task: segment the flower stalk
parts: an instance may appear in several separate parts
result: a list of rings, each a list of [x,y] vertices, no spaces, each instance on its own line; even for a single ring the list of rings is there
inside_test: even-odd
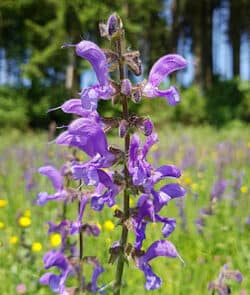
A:
[[[119,295],[121,287],[124,267],[124,252],[128,237],[128,231],[127,227],[123,223],[121,236],[120,240],[120,244],[122,251],[119,256],[116,271],[116,277],[115,284],[114,295]],[[129,195],[128,186],[129,172],[127,166],[128,157],[130,142],[130,137],[129,132],[127,132],[124,139],[124,143],[125,157],[124,167],[125,185],[123,197],[123,202],[124,222],[129,218]],[[119,64],[119,73],[120,85],[125,78],[125,74],[124,63],[122,59],[123,49],[124,36],[125,35],[121,34],[116,42],[116,47],[118,56]],[[121,94],[122,102],[122,118],[127,122],[129,117],[128,106],[128,100],[126,95]]]
[[[83,245],[83,235],[91,235],[98,237],[100,230],[96,225],[83,223],[83,213],[88,202],[94,211],[101,211],[105,206],[112,207],[116,204],[116,197],[123,193],[123,210],[116,209],[114,217],[119,218],[122,227],[120,240],[114,242],[109,250],[110,256],[109,263],[117,262],[113,294],[120,295],[125,263],[129,258],[133,260],[137,268],[145,274],[145,289],[152,290],[159,288],[163,282],[154,272],[150,264],[151,259],[161,256],[172,258],[180,257],[174,245],[166,239],[174,230],[176,226],[176,219],[160,216],[160,211],[170,200],[185,196],[185,190],[177,183],[168,183],[158,188],[157,183],[164,179],[172,178],[179,178],[181,174],[179,168],[173,165],[165,165],[155,168],[147,160],[147,155],[150,149],[158,140],[158,136],[153,130],[153,123],[148,116],[138,116],[134,114],[129,114],[128,99],[133,103],[139,103],[143,97],[154,98],[162,95],[170,105],[175,105],[180,102],[179,92],[175,86],[163,90],[158,88],[164,78],[172,72],[185,68],[187,63],[184,58],[176,54],[165,55],[155,62],[149,74],[148,79],[134,85],[126,76],[126,69],[138,76],[142,73],[142,65],[139,51],[131,51],[125,50],[125,40],[123,27],[120,17],[115,13],[109,17],[107,24],[100,24],[101,36],[106,37],[111,41],[112,50],[106,49],[102,50],[94,42],[83,40],[76,45],[66,44],[62,47],[74,47],[77,55],[86,60],[91,64],[96,74],[98,83],[82,90],[79,94],[80,98],[74,98],[49,111],[60,109],[64,112],[79,116],[67,126],[67,130],[60,134],[55,141],[59,145],[64,145],[78,149],[90,158],[86,163],[74,156],[69,162],[68,169],[70,180],[80,181],[80,189],[64,185],[63,180],[65,176],[65,165],[60,171],[50,165],[39,168],[39,172],[49,178],[54,188],[54,193],[40,192],[37,198],[37,205],[44,205],[49,201],[61,201],[68,205],[76,200],[78,204],[78,218],[74,221],[66,219],[66,214],[62,214],[65,219],[58,224],[49,221],[49,233],[57,232],[61,234],[62,240],[61,250],[51,250],[44,255],[44,265],[46,269],[56,266],[59,270],[59,275],[49,272],[44,274],[40,279],[40,284],[49,285],[51,290],[62,295],[67,294],[69,290],[66,281],[67,277],[74,275],[78,276],[78,287],[73,287],[74,291],[85,292],[100,292],[97,282],[98,277],[104,270],[95,256],[82,256],[86,244]],[[122,108],[121,118],[102,118],[97,111],[99,100],[110,100],[114,103],[119,103]],[[144,251],[142,247],[146,236],[146,227],[151,222],[158,222],[162,224],[162,239],[155,241]],[[108,144],[106,133],[113,128],[118,128],[119,137],[124,138],[124,147],[122,151]],[[83,263],[88,263],[94,267],[91,282],[87,284],[83,272]],[[76,243],[66,246],[67,237],[77,235]],[[135,207],[130,208],[130,194],[137,198],[137,203]],[[117,81],[111,80],[109,74],[117,70],[119,74]],[[135,235],[133,246],[128,240],[129,231]],[[145,140],[141,141],[135,129],[143,133]],[[77,242],[78,248],[74,246]]]

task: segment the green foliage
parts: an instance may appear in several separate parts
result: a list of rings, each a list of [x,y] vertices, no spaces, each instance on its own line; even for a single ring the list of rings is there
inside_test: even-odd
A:
[[[237,80],[233,80],[229,81],[218,81],[213,84],[211,88],[206,91],[206,111],[209,123],[213,124],[211,125],[221,126],[226,123],[233,119],[236,119],[239,113],[239,109],[241,104],[243,100],[243,94],[240,90]]]
[[[17,89],[12,89],[5,87],[1,87],[0,90],[0,126],[3,127],[12,127],[22,129],[26,129],[27,125],[29,119],[27,111],[27,102],[26,98],[25,93],[23,90]]]
[[[174,121],[181,122],[185,124],[194,124],[194,125],[202,123],[206,122],[205,104],[205,98],[198,86],[195,86],[195,85],[188,88],[182,92],[181,97],[181,103],[174,108],[173,117]]]
[[[243,97],[239,107],[239,118],[244,121],[250,122],[250,85],[249,81],[245,81],[243,82],[239,82],[239,88],[242,93],[243,93]]]

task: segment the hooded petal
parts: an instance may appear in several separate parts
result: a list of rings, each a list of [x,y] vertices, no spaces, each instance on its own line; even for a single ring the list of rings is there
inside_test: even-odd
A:
[[[163,81],[164,77],[177,70],[185,68],[187,64],[187,62],[184,58],[179,55],[175,54],[169,54],[171,55],[166,55],[159,59],[153,66],[149,74],[148,82],[146,84],[143,89],[143,95],[144,95],[150,98],[153,98],[158,96],[165,97],[167,101],[170,105],[176,105],[180,101],[180,97],[177,88],[173,86],[166,90],[162,90],[158,89],[158,87],[162,81]]]
[[[175,54],[170,54],[162,57],[156,61],[151,69],[151,70],[148,77],[148,83],[155,87],[159,86],[162,81],[165,77],[166,76],[173,72],[177,70],[180,70],[186,67],[187,63],[187,62],[182,56]]]
[[[79,148],[92,157],[99,153],[100,155],[104,155],[108,153],[108,146],[105,134],[100,125],[94,121],[88,118],[82,118],[74,120],[69,126],[68,130],[59,135],[56,140],[57,144],[74,146]]]
[[[184,196],[186,192],[185,189],[178,184],[174,183],[169,183],[171,184],[168,184],[164,186],[160,189],[160,191],[166,194],[171,197],[171,199]]]
[[[62,190],[63,188],[63,178],[61,174],[57,169],[52,166],[51,166],[47,165],[49,166],[44,166],[39,168],[39,173],[45,175],[49,178],[52,183],[53,187],[57,190]]]
[[[95,72],[100,85],[105,85],[109,84],[109,78],[108,67],[105,54],[103,52],[96,44],[90,41],[82,40],[84,41],[82,41],[76,45],[76,54],[81,57],[85,59],[89,62],[90,62]]]
[[[46,252],[43,258],[44,263],[44,267],[47,269],[51,267],[55,266],[62,270],[66,270],[68,268],[68,264],[65,257],[60,251],[53,250]]]
[[[166,240],[158,240],[150,245],[146,252],[141,258],[142,261],[140,262],[147,263],[151,260],[159,256],[164,256],[174,258],[179,256],[177,251],[174,245],[170,242]]]

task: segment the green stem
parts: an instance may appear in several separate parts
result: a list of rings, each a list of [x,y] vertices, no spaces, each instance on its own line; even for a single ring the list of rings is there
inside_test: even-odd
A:
[[[123,224],[122,231],[120,240],[120,244],[122,248],[123,253],[120,254],[117,265],[116,272],[115,286],[114,291],[114,295],[120,295],[121,286],[124,267],[124,250],[127,243],[128,231],[127,227]],[[129,133],[127,133],[124,140],[124,146],[125,150],[126,160],[124,164],[124,173],[126,185],[124,191],[123,204],[124,220],[127,220],[129,217],[129,197],[128,186],[129,172],[127,166],[127,160],[129,151],[130,141],[130,137]],[[120,82],[125,78],[124,63],[123,65],[122,55],[123,51],[122,36],[116,43],[117,48],[117,52],[119,56],[119,64]],[[126,95],[121,95],[122,99],[122,115],[123,119],[128,120],[129,115],[128,110],[128,103]]]
[[[79,294],[82,294],[83,290],[83,279],[82,281],[83,273],[83,255],[83,234],[81,230],[80,230],[78,235],[79,241],[79,271],[78,275],[79,287]],[[81,201],[79,199],[78,206],[78,213],[80,214]],[[80,180],[80,192],[81,190],[81,184],[82,184]]]

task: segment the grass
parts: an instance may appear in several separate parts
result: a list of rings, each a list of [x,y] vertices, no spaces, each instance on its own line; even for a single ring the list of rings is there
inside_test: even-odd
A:
[[[177,218],[177,228],[168,239],[174,244],[185,261],[185,266],[177,259],[168,259],[164,257],[160,257],[151,262],[154,270],[163,280],[162,288],[153,292],[146,292],[144,288],[144,274],[134,267],[133,262],[126,266],[123,294],[144,294],[195,295],[208,294],[207,284],[216,278],[222,265],[229,262],[232,269],[239,269],[242,273],[244,278],[242,284],[230,283],[232,290],[232,294],[239,294],[240,290],[250,290],[250,280],[248,276],[250,270],[249,239],[250,227],[245,221],[250,214],[250,145],[249,126],[239,126],[235,124],[220,130],[215,130],[207,126],[195,128],[179,126],[165,126],[159,129],[159,144],[154,148],[149,157],[155,166],[163,163],[180,165],[184,167],[181,182],[186,188],[188,193],[183,201],[184,211],[186,218],[186,225],[181,226],[184,221],[179,215],[175,200],[171,202],[161,213],[165,216]],[[39,286],[38,279],[44,272],[42,258],[45,251],[54,248],[50,243],[47,233],[47,221],[59,221],[59,217],[62,211],[62,204],[58,202],[51,202],[43,207],[35,206],[34,201],[39,191],[52,191],[50,184],[45,178],[36,173],[38,167],[46,163],[51,163],[60,168],[67,151],[56,149],[55,145],[47,145],[47,135],[43,133],[36,134],[32,133],[22,134],[14,130],[1,134],[0,151],[0,199],[7,200],[7,205],[0,208],[0,222],[5,225],[0,228],[0,294],[16,294],[16,285],[25,284],[27,290],[25,294],[52,294],[47,286]],[[104,224],[108,219],[115,223],[112,210],[105,208],[100,214],[90,210],[84,215],[84,219],[95,223],[99,222],[102,226],[101,234],[99,238],[86,237],[85,255],[97,255],[106,270],[99,278],[99,283],[110,283],[114,278],[114,271],[115,267],[106,263],[109,257],[108,250],[111,244],[119,238],[120,227],[111,230],[105,229]],[[216,179],[216,173],[219,163],[224,160],[222,172],[228,182],[228,186],[221,200],[213,203],[214,215],[205,217],[205,224],[203,235],[197,232],[195,221],[199,216],[199,209],[208,205],[213,183]],[[156,239],[162,238],[159,225],[149,224],[147,232],[147,239],[144,244],[145,249]],[[240,188],[233,190],[234,177],[231,171],[244,172],[244,178]],[[37,241],[42,244],[42,250],[38,252],[33,252],[22,247],[21,242],[22,236],[28,246]],[[19,226],[18,219],[21,215],[29,214],[30,210],[32,225],[25,229]],[[73,218],[77,215],[77,204],[71,204],[68,214]],[[27,192],[24,174],[27,180],[27,173],[30,174],[30,184],[32,189]],[[89,278],[91,269],[86,266],[84,270]],[[17,237],[18,241],[13,244],[13,237]],[[121,204],[121,198],[117,197],[117,202]],[[130,232],[130,241],[134,235]],[[132,197],[134,204],[137,198]],[[109,289],[106,294],[112,294]],[[117,139],[112,139],[115,144]],[[234,191],[234,199],[231,198]]]

